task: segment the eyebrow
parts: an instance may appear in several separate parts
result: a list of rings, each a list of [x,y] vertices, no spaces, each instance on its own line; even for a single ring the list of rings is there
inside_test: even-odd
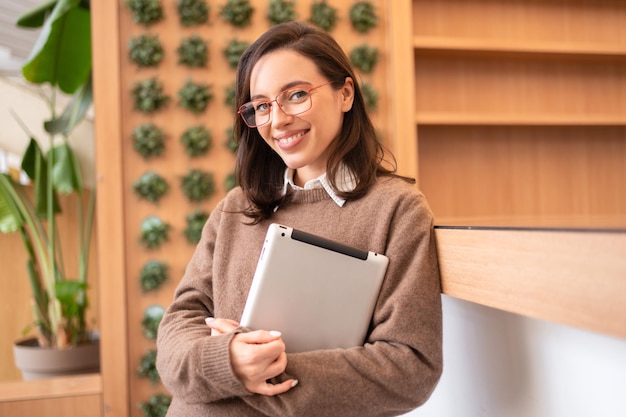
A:
[[[279,93],[296,86],[308,86],[312,85],[312,83],[307,81],[297,80],[299,81],[293,81],[282,86]],[[251,96],[250,101],[255,100],[267,98],[267,96],[261,95],[254,95],[256,96]]]

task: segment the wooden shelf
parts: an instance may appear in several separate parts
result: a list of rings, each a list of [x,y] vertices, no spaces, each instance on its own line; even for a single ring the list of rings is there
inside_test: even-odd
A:
[[[435,218],[435,227],[448,227],[453,226],[482,228],[480,227],[521,228],[552,228],[567,229],[592,230],[620,231],[626,234],[626,213],[622,215],[548,215],[535,216],[525,215],[508,216],[440,217]]]
[[[573,43],[548,41],[544,42],[527,42],[498,39],[489,39],[424,36],[414,36],[414,47],[416,51],[469,52],[507,53],[524,54],[550,54],[579,56],[584,57],[588,56],[616,58],[626,58],[626,44]]]
[[[102,379],[100,374],[86,374],[73,376],[34,380],[32,381],[13,381],[0,383],[0,402],[17,401],[62,397],[79,396],[83,395],[102,394]]]
[[[415,115],[415,120],[418,125],[481,125],[504,126],[508,125],[531,126],[619,126],[626,125],[626,114],[546,114],[523,114],[519,113],[513,114],[508,114],[453,112],[434,112],[420,111]]]
[[[522,315],[578,327],[626,339],[626,304],[622,301],[626,285],[623,278],[626,267],[626,233],[605,232],[542,230],[494,230],[450,229],[440,228],[435,230],[437,240],[442,280],[442,292],[454,297]]]

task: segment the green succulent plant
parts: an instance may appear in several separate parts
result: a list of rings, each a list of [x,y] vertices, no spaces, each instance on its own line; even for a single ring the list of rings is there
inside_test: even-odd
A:
[[[164,51],[161,43],[158,38],[158,35],[146,34],[142,34],[130,40],[128,44],[129,52],[129,59],[135,63],[140,67],[155,67],[161,62],[164,56]]]
[[[295,2],[287,0],[269,0],[269,5],[267,11],[266,16],[271,25],[276,25],[285,22],[292,21],[296,19],[297,15],[295,11]]]
[[[349,11],[349,17],[353,28],[360,33],[364,33],[377,26],[378,22],[378,17],[376,14],[375,6],[369,1],[359,1],[352,5]]]
[[[146,293],[160,288],[163,284],[169,280],[169,266],[164,262],[156,260],[151,260],[144,264],[140,272],[140,286],[143,292]]]
[[[135,83],[132,93],[134,100],[134,108],[144,113],[152,113],[164,107],[169,102],[170,98],[163,93],[163,85],[155,76],[147,79],[142,80]]]
[[[162,306],[158,305],[152,305],[145,309],[141,323],[142,331],[145,337],[151,340],[156,340],[157,336],[158,327],[160,323],[165,312],[165,310]]]
[[[178,92],[179,103],[183,108],[187,109],[196,114],[204,112],[213,98],[213,94],[211,90],[211,86],[206,84],[195,83],[189,79]]]
[[[366,44],[362,44],[353,48],[350,53],[350,60],[353,66],[365,74],[369,74],[372,73],[378,61],[379,54],[378,53],[378,49],[370,46]]]
[[[206,67],[209,59],[208,42],[204,41],[200,36],[195,34],[182,40],[177,50],[178,56],[178,63],[190,67]]]
[[[194,202],[199,202],[208,199],[215,191],[213,175],[210,173],[195,169],[191,169],[188,174],[182,178],[182,191],[189,201]]]
[[[212,133],[203,125],[198,125],[187,128],[181,136],[180,140],[184,147],[187,155],[191,157],[196,157],[205,155],[210,149],[212,145]]]
[[[196,210],[186,216],[186,221],[187,225],[184,232],[186,238],[189,243],[193,244],[197,244],[200,240],[203,228],[205,224],[209,217],[209,213],[201,210]]]
[[[236,153],[238,149],[238,145],[236,139],[234,135],[234,130],[232,127],[228,127],[225,132],[226,140],[224,145],[234,154]]]
[[[178,0],[177,10],[179,17],[180,24],[185,27],[195,26],[208,22],[210,6],[207,4],[206,0]]]
[[[364,98],[366,109],[369,111],[376,111],[378,107],[378,93],[372,85],[368,83],[362,83],[361,88]]]
[[[238,184],[236,173],[232,173],[228,174],[224,181],[224,187],[226,191],[229,191],[237,186]]]
[[[137,369],[137,375],[142,378],[146,378],[154,385],[160,382],[160,376],[156,368],[156,357],[157,351],[153,349],[149,349],[142,357],[139,365]]]
[[[224,104],[230,108],[234,110],[236,110],[236,88],[235,81],[225,88],[224,95]]]
[[[236,27],[240,28],[250,25],[252,14],[254,13],[254,9],[250,4],[250,0],[228,0],[221,10],[220,13],[221,18],[225,21]]]
[[[163,19],[164,15],[163,8],[160,0],[127,0],[126,3],[132,14],[134,22],[145,26],[149,26]]]
[[[157,216],[149,216],[142,221],[140,228],[141,235],[140,239],[140,243],[149,249],[155,249],[160,247],[164,243],[169,240],[169,231],[171,227],[170,225]]]
[[[150,396],[148,401],[143,403],[139,403],[138,406],[146,417],[165,417],[171,402],[171,397],[161,393]]]
[[[165,149],[165,144],[164,142],[165,136],[162,130],[152,123],[148,123],[137,126],[133,130],[132,138],[133,140],[133,147],[143,159],[147,160],[162,155]]]
[[[324,0],[320,1],[315,1],[311,6],[311,16],[309,20],[311,23],[326,31],[331,31],[334,27],[336,23],[337,19],[337,9],[327,4],[328,3]]]
[[[231,69],[236,69],[238,65],[240,57],[250,44],[244,41],[240,41],[233,39],[228,43],[226,47],[223,51],[225,57]]]
[[[153,171],[147,171],[140,178],[133,183],[133,189],[136,195],[148,201],[156,203],[166,194],[169,189],[169,183],[160,175]]]

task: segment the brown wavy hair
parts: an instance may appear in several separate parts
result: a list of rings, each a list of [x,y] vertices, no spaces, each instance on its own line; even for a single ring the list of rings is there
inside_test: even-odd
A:
[[[336,41],[325,31],[303,22],[286,22],[272,27],[251,44],[240,58],[236,79],[236,108],[250,101],[250,84],[251,72],[259,59],[270,52],[282,49],[291,50],[313,61],[322,75],[330,81],[333,88],[340,89],[348,76],[355,82],[354,101],[351,109],[345,114],[340,133],[329,145],[327,169],[327,178],[334,189],[338,190],[334,180],[341,162],[356,176],[356,189],[348,192],[337,191],[337,195],[349,201],[363,197],[378,176],[395,174],[396,164],[394,157],[378,140],[374,127],[367,113],[362,92],[348,58]],[[238,181],[251,206],[243,213],[257,223],[272,216],[275,208],[289,200],[290,194],[282,195],[286,165],[278,154],[266,144],[256,128],[249,128],[237,114],[234,126],[234,134],[238,142],[236,173]]]

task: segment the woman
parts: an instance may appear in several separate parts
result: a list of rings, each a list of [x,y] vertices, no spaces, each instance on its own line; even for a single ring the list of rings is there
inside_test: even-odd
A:
[[[288,22],[269,29],[241,57],[237,73],[237,102],[239,110],[234,132],[239,140],[237,167],[239,184],[213,210],[197,247],[159,329],[157,367],[164,384],[173,396],[168,416],[389,416],[403,414],[427,401],[438,381],[442,370],[440,289],[431,211],[412,181],[394,174],[393,164],[384,163],[385,154],[365,109],[364,101],[349,61],[337,43],[328,34],[303,22]],[[270,329],[249,331],[238,326],[268,225],[273,221],[353,246],[387,255],[390,261],[365,344],[359,347],[287,354],[280,334]]]

